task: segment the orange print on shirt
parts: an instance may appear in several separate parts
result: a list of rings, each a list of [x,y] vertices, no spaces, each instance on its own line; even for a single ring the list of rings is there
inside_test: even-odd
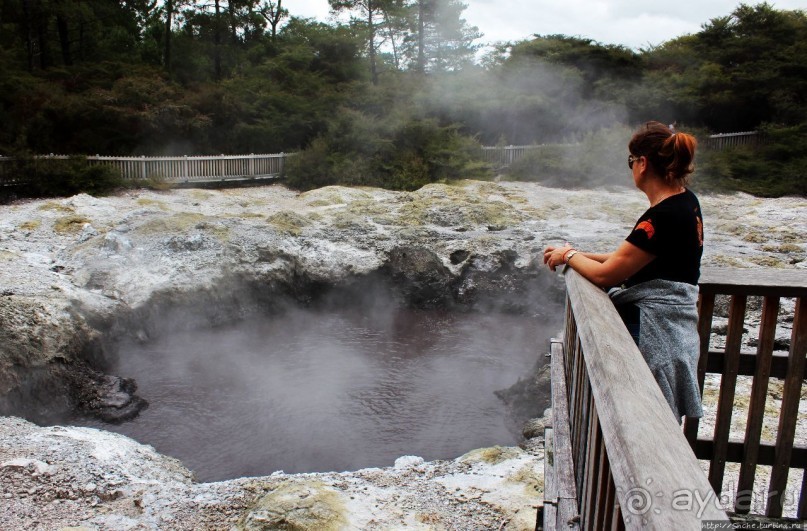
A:
[[[650,239],[654,236],[655,230],[652,224],[652,220],[648,219],[647,221],[643,221],[638,224],[635,230],[643,230],[647,234],[647,238]]]
[[[696,223],[698,238],[700,248],[701,247],[703,247],[703,226],[702,222],[700,218],[696,216]]]

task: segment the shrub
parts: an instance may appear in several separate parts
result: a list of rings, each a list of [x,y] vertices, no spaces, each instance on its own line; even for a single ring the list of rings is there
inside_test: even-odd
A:
[[[69,196],[79,193],[86,193],[92,195],[102,195],[124,186],[124,181],[114,168],[98,165],[89,165],[85,157],[74,156],[64,159],[60,158],[34,157],[24,154],[18,155],[8,162],[12,167],[7,176],[21,180],[21,184],[14,187],[14,193],[22,196],[37,197]]]
[[[490,168],[481,159],[479,144],[472,138],[462,134],[453,126],[440,125],[437,120],[412,116],[398,116],[380,120],[356,110],[342,109],[329,125],[327,133],[314,140],[309,147],[287,161],[286,178],[290,186],[305,190],[332,184],[375,186],[399,190],[413,190],[431,182],[441,182],[464,178],[487,178],[491,176]]]
[[[714,191],[741,191],[763,197],[778,197],[786,195],[794,195],[807,196],[807,123],[798,126],[786,127],[767,125],[760,128],[761,143],[757,145],[746,145],[718,151],[714,150],[704,150],[700,159],[698,174],[701,175],[702,189]]]
[[[512,163],[504,172],[507,179],[536,182],[549,186],[559,186],[575,188],[589,188],[606,186],[631,186],[632,182],[627,165],[627,145],[633,131],[625,126],[616,126],[586,133],[578,143],[544,145],[534,149]]]

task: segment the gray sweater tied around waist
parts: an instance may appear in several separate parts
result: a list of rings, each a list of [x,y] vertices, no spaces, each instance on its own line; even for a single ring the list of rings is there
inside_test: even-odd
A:
[[[676,419],[680,424],[682,415],[695,418],[703,416],[700,393],[697,380],[697,367],[700,350],[700,342],[697,330],[698,315],[697,310],[698,287],[687,283],[657,279],[638,284],[628,288],[612,288],[608,293],[614,305],[633,304],[639,308],[639,349],[645,359]]]

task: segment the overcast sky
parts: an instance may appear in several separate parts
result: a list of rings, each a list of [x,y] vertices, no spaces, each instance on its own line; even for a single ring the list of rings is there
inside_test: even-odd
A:
[[[480,42],[514,41],[531,38],[533,34],[561,34],[591,38],[605,44],[620,44],[636,49],[658,44],[679,36],[698,32],[702,24],[713,18],[730,14],[739,4],[739,0],[492,0],[466,0],[467,9],[464,14],[469,24],[477,26],[484,35]],[[321,21],[328,21],[329,12],[327,0],[287,0],[285,5],[293,16],[313,17]],[[807,9],[807,0],[781,0],[769,2],[779,9]],[[755,0],[746,0],[746,4],[755,5],[762,2]]]

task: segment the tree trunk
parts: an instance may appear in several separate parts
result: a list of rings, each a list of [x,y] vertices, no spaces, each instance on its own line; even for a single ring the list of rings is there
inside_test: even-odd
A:
[[[174,9],[174,0],[165,0],[165,9],[166,13],[165,32],[164,51],[163,60],[165,69],[170,72],[171,68],[171,47],[172,25],[172,21]]]
[[[272,36],[272,41],[276,40],[277,31],[277,27],[279,23],[282,11],[281,4],[283,0],[278,0],[276,9],[275,13],[270,22],[272,30],[271,34]]]
[[[27,64],[29,72],[33,71],[34,63],[34,46],[31,25],[31,9],[30,0],[23,0],[23,16],[21,22],[21,33],[25,43],[27,58]]]
[[[219,80],[221,79],[221,25],[221,19],[220,0],[215,0],[214,38],[214,79]]]
[[[70,49],[70,45],[68,24],[64,10],[64,9],[60,2],[56,17],[57,23],[57,27],[63,63],[68,66],[72,65],[72,59]]]
[[[370,67],[371,73],[371,80],[374,86],[378,84],[378,75],[376,61],[375,36],[375,27],[373,21],[373,5],[372,0],[367,1],[368,22],[369,44]]]
[[[396,44],[394,32],[392,26],[392,24],[388,15],[387,10],[384,9],[382,12],[390,41],[391,49],[392,47],[393,60],[396,70],[400,70],[400,62],[398,56],[398,52]]]
[[[424,14],[424,0],[418,0],[418,21],[417,44],[417,69],[421,74],[425,73],[425,53],[424,46],[425,38],[424,31],[425,33]]]
[[[48,44],[48,20],[41,11],[38,14],[36,25],[37,40],[39,44],[39,52],[40,66],[43,70],[49,67],[51,63],[50,56],[50,52]]]

